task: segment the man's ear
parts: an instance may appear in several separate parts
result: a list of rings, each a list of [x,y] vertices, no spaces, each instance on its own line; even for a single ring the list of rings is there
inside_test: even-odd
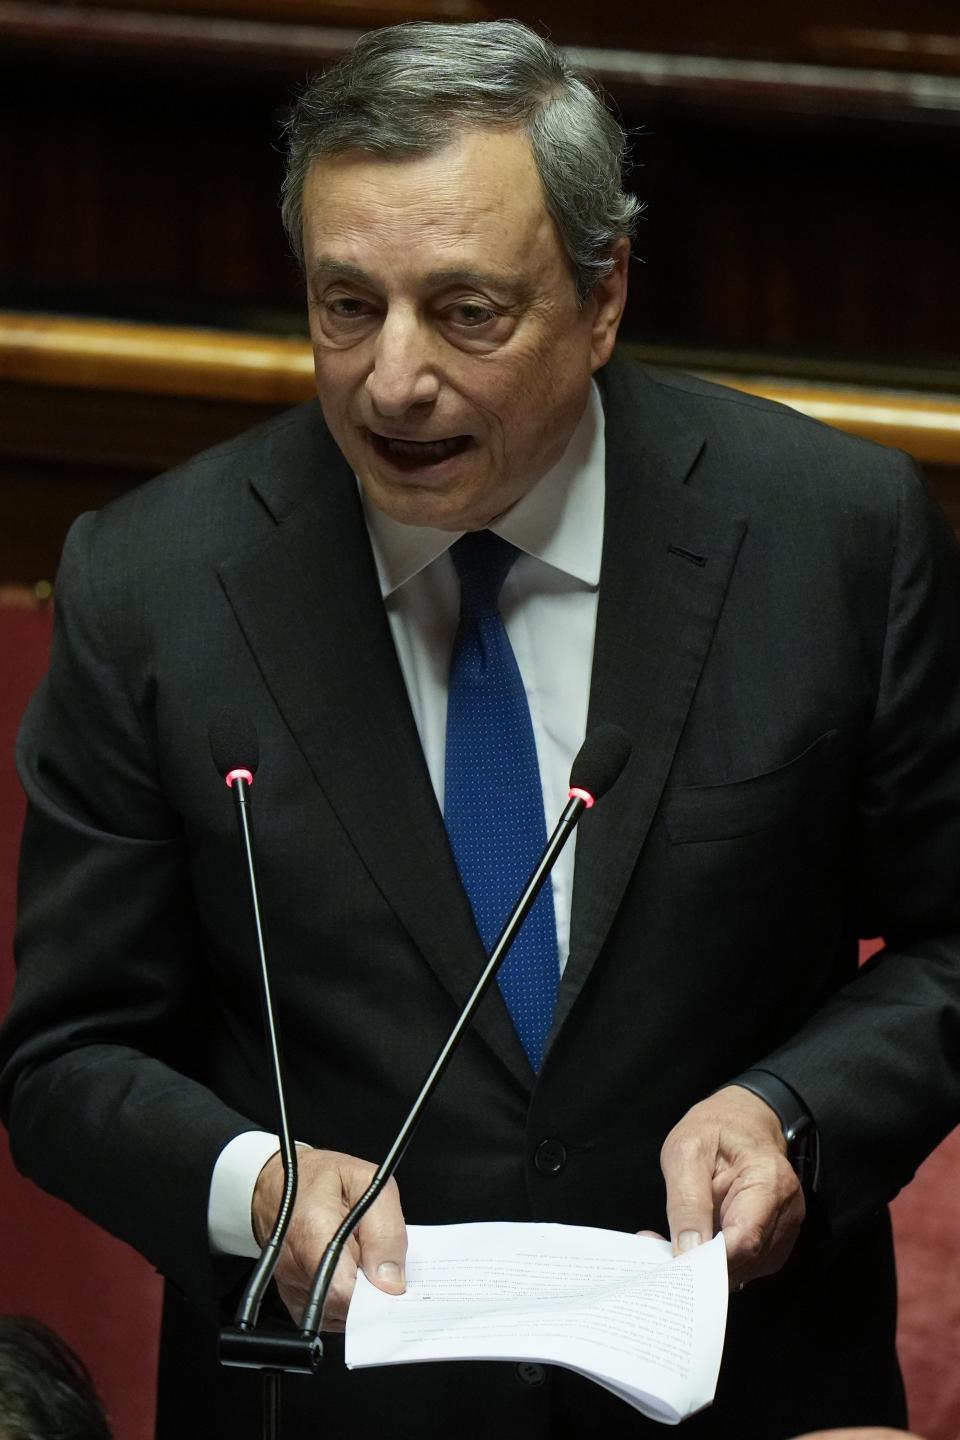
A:
[[[597,370],[609,360],[614,347],[626,300],[630,251],[630,240],[626,237],[622,237],[614,243],[611,254],[614,263],[610,271],[598,281],[586,302],[592,309],[591,338],[591,371]]]

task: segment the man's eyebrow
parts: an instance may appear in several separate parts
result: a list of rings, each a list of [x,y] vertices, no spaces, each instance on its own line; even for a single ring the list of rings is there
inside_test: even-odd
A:
[[[349,262],[338,261],[330,257],[320,256],[312,266],[312,276],[317,277],[324,275],[332,275],[363,282],[367,284],[372,284],[372,278],[360,267]]]
[[[425,278],[426,284],[431,288],[439,288],[451,284],[464,284],[473,285],[479,288],[506,294],[518,300],[526,299],[530,288],[522,281],[500,273],[480,271],[472,268],[452,267],[430,272]]]
[[[424,277],[424,285],[432,290],[455,284],[465,284],[507,295],[511,299],[519,302],[529,297],[529,286],[523,282],[501,274],[463,267],[451,267],[429,272]],[[336,260],[331,257],[319,256],[312,267],[312,273],[315,278],[330,276],[351,280],[370,286],[376,285],[374,278],[360,267],[350,262]]]

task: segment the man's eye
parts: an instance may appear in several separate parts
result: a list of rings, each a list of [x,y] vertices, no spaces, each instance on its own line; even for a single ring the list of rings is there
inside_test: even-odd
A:
[[[448,313],[450,318],[457,324],[466,328],[475,328],[486,324],[496,319],[496,313],[487,307],[476,303],[464,302],[452,308]]]
[[[326,305],[327,310],[335,319],[348,320],[364,317],[368,312],[368,307],[364,301],[354,297],[338,297],[327,300]]]

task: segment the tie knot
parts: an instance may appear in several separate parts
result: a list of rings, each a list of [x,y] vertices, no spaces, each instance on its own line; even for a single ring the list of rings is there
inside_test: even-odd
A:
[[[518,554],[516,547],[491,531],[468,532],[451,547],[450,554],[460,579],[461,591],[460,617],[474,619],[497,613],[499,595],[506,576]]]

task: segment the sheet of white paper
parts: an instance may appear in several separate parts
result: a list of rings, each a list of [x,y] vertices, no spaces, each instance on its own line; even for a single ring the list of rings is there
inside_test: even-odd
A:
[[[407,1289],[403,1296],[387,1296],[359,1276],[346,1324],[346,1362],[349,1367],[455,1359],[527,1360],[563,1365],[589,1376],[658,1419],[672,1423],[712,1402],[721,1358],[727,1307],[726,1259],[722,1235],[674,1260],[667,1242],[620,1232],[564,1225],[492,1223],[408,1228]]]

